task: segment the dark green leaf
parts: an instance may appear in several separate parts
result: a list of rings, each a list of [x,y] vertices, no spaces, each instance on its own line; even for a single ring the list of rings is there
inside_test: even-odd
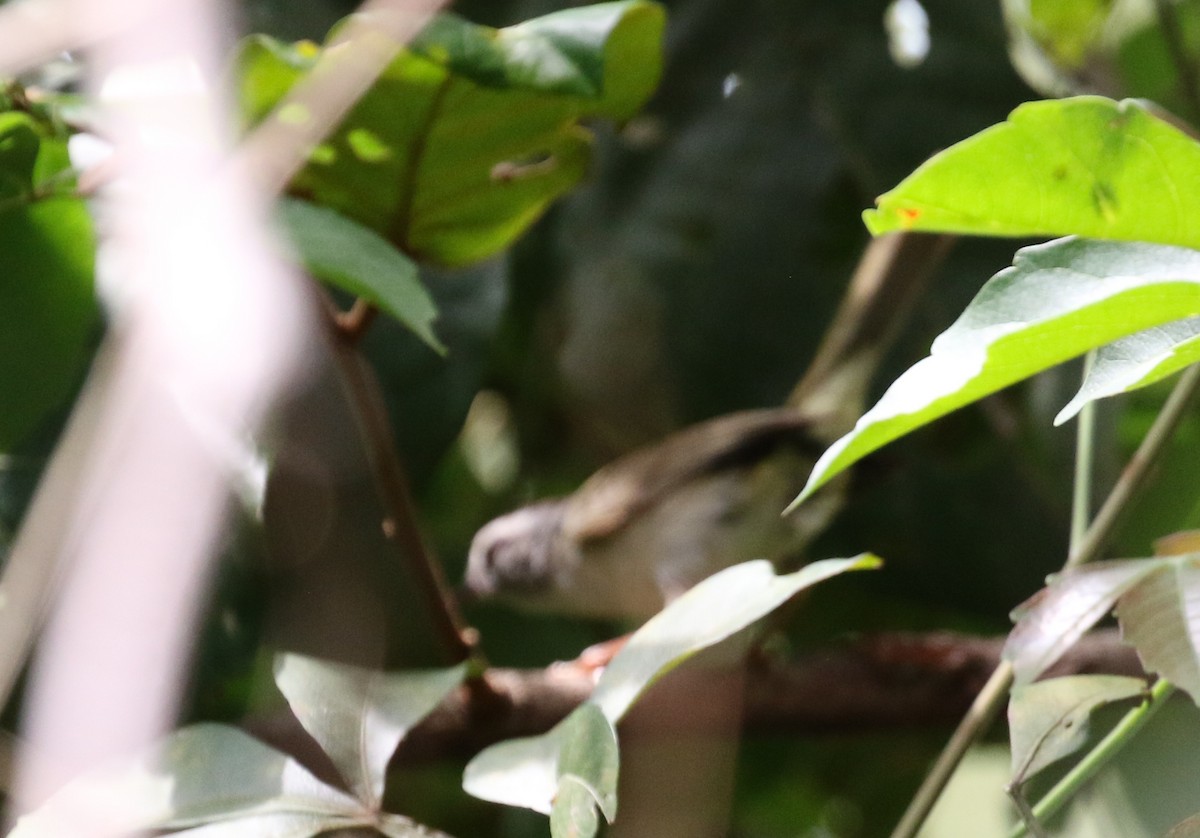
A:
[[[444,354],[446,349],[433,332],[432,325],[437,315],[436,307],[420,280],[417,265],[376,233],[330,209],[287,198],[281,204],[280,218],[306,269],[318,279],[364,299],[404,324],[437,352]]]

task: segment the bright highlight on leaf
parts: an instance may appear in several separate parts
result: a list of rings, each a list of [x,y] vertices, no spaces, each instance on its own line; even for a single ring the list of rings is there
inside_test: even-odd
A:
[[[797,503],[856,461],[880,447],[963,406],[1089,350],[1156,325],[1200,314],[1200,251],[1149,244],[1096,241],[1069,238],[1021,249],[1012,266],[991,278],[956,322],[933,342],[930,356],[903,373],[845,437],[836,442],[818,461]]]
[[[865,554],[854,558],[819,561],[785,576],[777,576],[769,561],[755,561],[731,567],[710,577],[674,601],[637,631],[603,672],[589,700],[547,734],[502,742],[479,753],[465,769],[463,787],[467,792],[482,799],[550,814],[553,836],[593,836],[599,823],[593,811],[597,806],[610,821],[616,810],[616,740],[607,734],[652,683],[691,656],[727,638],[771,612],[800,591],[843,572],[879,567],[879,558]]]
[[[1183,132],[1149,112],[1141,103],[1088,96],[1030,103],[1015,108],[1008,120],[940,152],[877,201],[878,208],[863,214],[868,228],[876,235],[897,230],[918,230],[1004,236],[1051,236],[1072,235],[1200,247],[1200,146]]]

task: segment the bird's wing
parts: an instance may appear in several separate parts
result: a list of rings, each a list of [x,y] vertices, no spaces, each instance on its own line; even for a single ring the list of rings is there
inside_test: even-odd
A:
[[[722,469],[754,464],[784,444],[811,453],[814,459],[824,449],[807,433],[811,420],[794,410],[777,408],[734,413],[688,427],[655,444],[634,451],[597,471],[567,500],[563,531],[580,542],[611,535],[685,482]]]

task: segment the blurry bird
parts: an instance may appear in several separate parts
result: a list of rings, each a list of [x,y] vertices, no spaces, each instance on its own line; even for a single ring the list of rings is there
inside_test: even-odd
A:
[[[925,281],[947,251],[952,238],[899,234],[870,242],[812,364],[783,407],[733,413],[687,427],[602,467],[568,497],[533,504],[495,519],[478,531],[470,549],[465,582],[468,593],[479,598],[493,598],[536,610],[600,618],[645,619],[702,579],[730,565],[756,558],[791,560],[828,525],[845,501],[845,480],[835,481],[785,517],[780,513],[799,492],[820,452],[850,429],[863,410],[870,379]]]

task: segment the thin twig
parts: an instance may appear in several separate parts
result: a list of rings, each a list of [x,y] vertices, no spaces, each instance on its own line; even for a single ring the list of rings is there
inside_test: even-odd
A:
[[[358,345],[374,321],[379,309],[363,298],[357,298],[349,310],[335,313],[334,323],[342,340],[349,345]]]
[[[1165,449],[1200,384],[1200,366],[1193,366],[1183,373],[1150,429],[1113,488],[1076,549],[1071,551],[1063,569],[1071,568],[1096,558],[1113,532],[1118,519],[1148,478],[1152,466]],[[971,744],[988,728],[1005,700],[1012,682],[1012,666],[1007,662],[1001,662],[931,769],[893,833],[891,838],[914,838]]]
[[[467,623],[436,558],[421,532],[415,503],[389,423],[387,413],[372,372],[355,346],[345,340],[337,322],[339,313],[330,298],[321,292],[322,305],[326,315],[332,353],[346,387],[351,406],[357,418],[368,461],[386,516],[381,524],[385,537],[403,553],[432,608],[435,629],[451,659],[456,662],[476,656],[477,634]]]

